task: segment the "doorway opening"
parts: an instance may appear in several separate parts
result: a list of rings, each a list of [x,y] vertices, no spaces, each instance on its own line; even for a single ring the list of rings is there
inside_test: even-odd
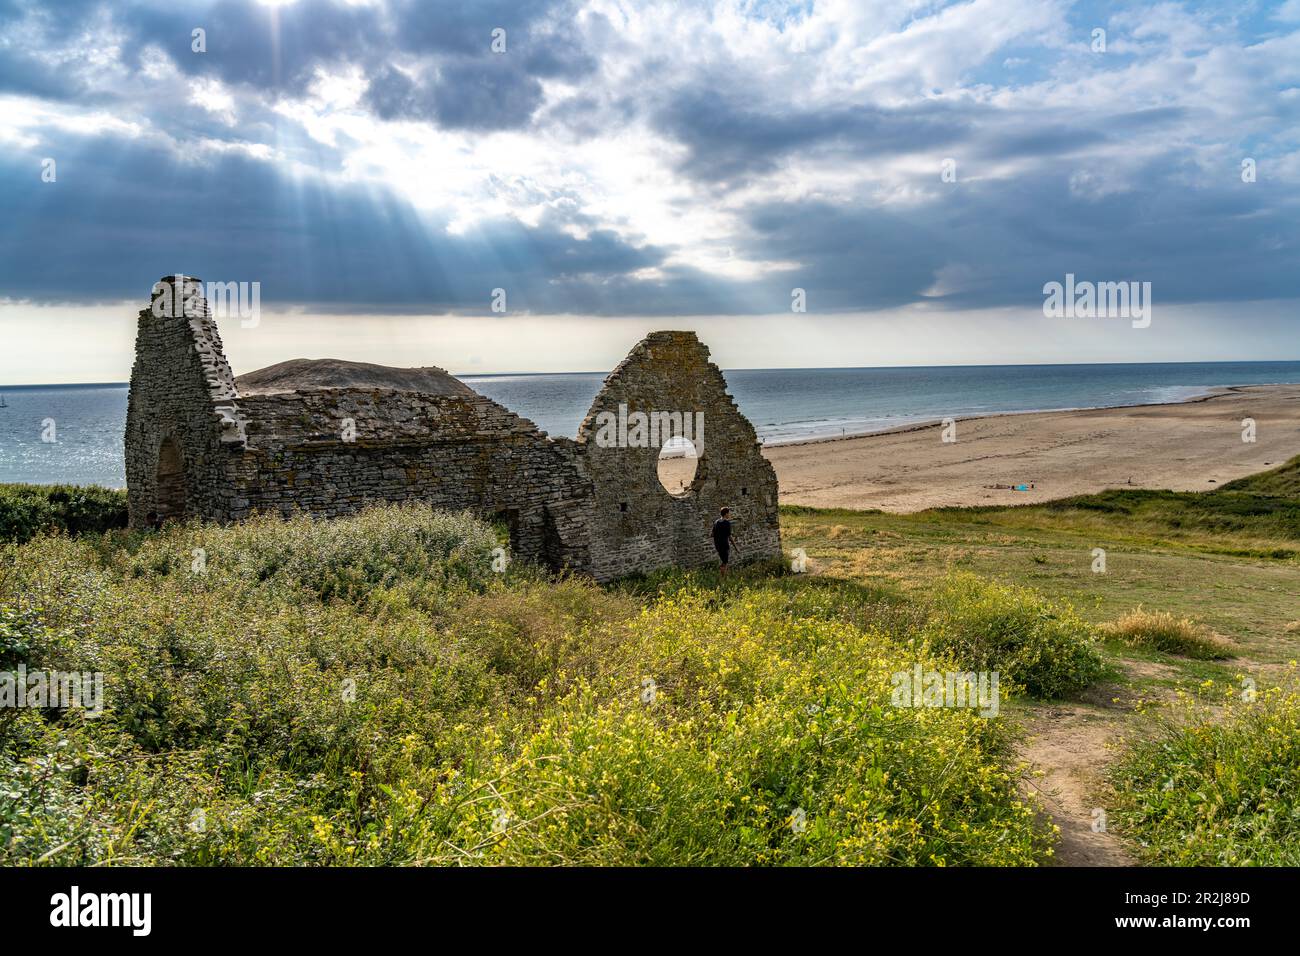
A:
[[[180,447],[174,437],[169,436],[162,441],[159,449],[156,479],[156,510],[160,519],[176,519],[184,517],[186,508],[186,488],[183,459]]]

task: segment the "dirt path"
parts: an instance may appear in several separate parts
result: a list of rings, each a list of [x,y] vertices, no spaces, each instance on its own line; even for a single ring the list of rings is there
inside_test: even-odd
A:
[[[1083,704],[1063,704],[1038,707],[1026,721],[1027,738],[1020,748],[1020,757],[1031,765],[1031,775],[1026,782],[1026,789],[1034,793],[1045,812],[1061,830],[1053,865],[1070,866],[1123,866],[1135,863],[1118,838],[1101,828],[1105,807],[1098,804],[1105,771],[1115,754],[1109,745],[1116,741],[1125,719],[1124,712]]]
[[[1089,688],[1080,701],[1037,705],[1024,718],[1026,736],[1017,753],[1032,768],[1024,788],[1036,796],[1044,811],[1060,829],[1060,839],[1051,866],[1129,866],[1138,865],[1121,840],[1106,828],[1108,810],[1104,801],[1106,771],[1117,758],[1124,734],[1132,731],[1138,715],[1134,708],[1140,694],[1144,700],[1174,700],[1174,694],[1166,688],[1151,686],[1150,679],[1174,676],[1176,669],[1166,664],[1136,660],[1120,660],[1120,664],[1135,684],[1128,686],[1106,683]]]

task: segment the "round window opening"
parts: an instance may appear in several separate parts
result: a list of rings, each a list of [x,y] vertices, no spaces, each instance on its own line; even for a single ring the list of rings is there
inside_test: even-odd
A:
[[[657,472],[660,483],[668,493],[676,497],[684,497],[689,494],[698,467],[698,458],[695,446],[688,438],[675,436],[666,440],[659,453]]]

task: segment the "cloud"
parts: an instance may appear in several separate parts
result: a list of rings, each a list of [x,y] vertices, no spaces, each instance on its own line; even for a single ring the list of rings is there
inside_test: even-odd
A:
[[[362,305],[396,311],[480,310],[499,286],[518,310],[603,314],[748,314],[788,310],[792,286],[805,287],[813,311],[1033,306],[1043,283],[1069,272],[1101,280],[1151,280],[1158,302],[1228,302],[1300,296],[1300,133],[1300,22],[1287,5],[1260,19],[1175,3],[1094,8],[1024,0],[893,3],[837,0],[808,4],[571,0],[356,4],[313,0],[272,7],[249,0],[202,2],[44,5],[0,0],[1,205],[9,214],[0,249],[2,295],[60,300],[139,296],[157,276],[178,269],[221,280],[261,279],[268,299],[342,310]],[[58,182],[41,182],[40,159],[58,160]],[[1093,27],[1107,29],[1107,53],[1091,49]],[[1242,159],[1255,160],[1256,182],[1242,181]],[[196,27],[205,30],[206,53],[190,48]],[[490,48],[495,29],[505,30],[505,53]]]
[[[42,188],[11,194],[11,227],[0,236],[0,284],[10,297],[53,301],[143,299],[158,276],[178,271],[216,281],[260,281],[265,301],[307,303],[319,308],[373,306],[401,311],[434,312],[456,309],[486,311],[494,288],[506,288],[513,311],[553,311],[563,306],[567,287],[608,311],[614,304],[582,289],[600,277],[637,271],[661,262],[662,250],[633,247],[607,231],[592,230],[578,240],[556,216],[529,228],[510,218],[490,220],[452,237],[444,221],[420,215],[392,192],[337,184],[322,176],[287,179],[277,165],[237,151],[217,151],[202,161],[179,166],[168,149],[147,138],[129,142],[92,136],[79,143],[63,142],[57,182],[40,184],[39,170],[6,159],[0,166],[5,183],[34,179]],[[161,171],[167,187],[156,188]]]
[[[370,78],[365,97],[367,105],[381,118],[387,120],[424,120],[446,129],[492,130],[526,126],[542,101],[542,87],[539,81],[508,62],[450,62],[434,76],[414,77],[388,64]]]

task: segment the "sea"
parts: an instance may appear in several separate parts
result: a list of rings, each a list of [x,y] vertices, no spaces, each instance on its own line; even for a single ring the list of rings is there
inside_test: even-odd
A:
[[[1220,386],[1300,383],[1300,362],[1282,362],[1024,365],[805,369],[738,369],[724,372],[731,393],[766,445],[870,433],[923,422],[994,414],[1177,402],[1200,396]],[[0,386],[0,482],[68,483],[124,487],[123,437],[127,402],[126,383]],[[471,387],[533,421],[552,436],[573,436],[602,385],[605,373],[464,375],[460,377]]]

